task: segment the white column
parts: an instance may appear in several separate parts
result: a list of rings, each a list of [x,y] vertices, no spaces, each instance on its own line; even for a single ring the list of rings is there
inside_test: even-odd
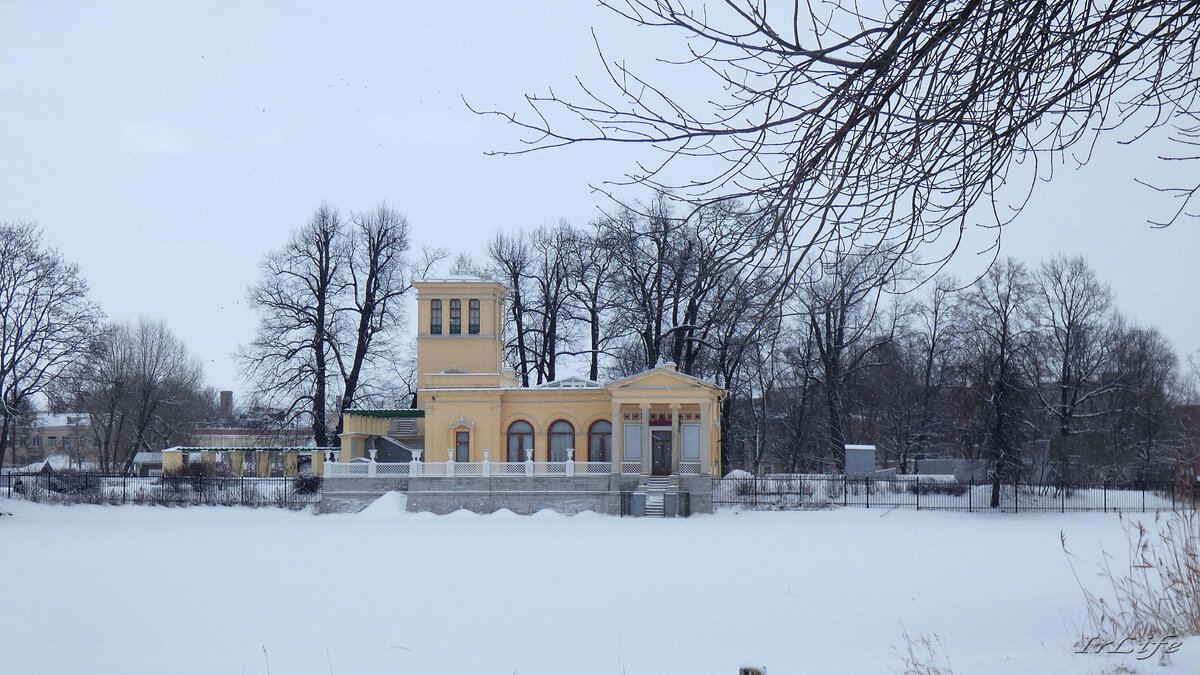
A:
[[[623,434],[623,426],[620,417],[620,408],[618,404],[613,404],[611,410],[611,429],[610,448],[611,458],[611,474],[621,474]]]
[[[490,476],[490,449],[485,448],[483,451],[483,460],[481,466],[481,470],[482,476],[486,477]]]
[[[641,454],[642,474],[649,475],[652,469],[652,452],[651,433],[649,425],[649,415],[650,403],[641,403],[639,406],[641,418],[642,456]]]
[[[671,456],[670,460],[671,474],[679,474],[679,463],[681,455],[679,424],[679,417],[680,403],[670,403],[671,417]]]

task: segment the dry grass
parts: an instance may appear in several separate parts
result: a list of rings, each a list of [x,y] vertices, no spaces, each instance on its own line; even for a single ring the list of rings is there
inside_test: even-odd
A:
[[[1121,519],[1129,545],[1129,567],[1113,569],[1113,558],[1105,552],[1100,574],[1109,582],[1111,598],[1099,597],[1081,584],[1092,630],[1099,635],[1141,637],[1171,635],[1179,636],[1200,635],[1200,515],[1194,508],[1172,512],[1167,516],[1156,515],[1153,529],[1149,529],[1140,522]],[[1076,557],[1067,550],[1064,536],[1063,546],[1069,560]]]
[[[905,629],[901,634],[905,644],[903,651],[899,650],[903,668],[900,672],[904,675],[953,675],[953,671],[947,657],[942,654],[944,647],[936,634],[931,635],[922,633],[914,638]]]

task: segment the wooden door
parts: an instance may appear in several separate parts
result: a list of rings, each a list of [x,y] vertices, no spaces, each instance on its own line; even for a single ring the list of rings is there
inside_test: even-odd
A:
[[[669,475],[671,471],[671,431],[652,431],[652,475]]]

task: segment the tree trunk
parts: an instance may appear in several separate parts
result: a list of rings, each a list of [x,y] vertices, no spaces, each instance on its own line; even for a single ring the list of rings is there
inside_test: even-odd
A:
[[[8,450],[10,434],[10,416],[4,415],[0,424],[0,467],[3,467],[5,457]],[[15,468],[15,447],[14,454],[11,466]]]

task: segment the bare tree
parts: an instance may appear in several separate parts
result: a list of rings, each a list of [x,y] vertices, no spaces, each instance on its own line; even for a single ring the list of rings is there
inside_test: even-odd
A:
[[[421,276],[446,256],[444,250],[424,251],[420,265],[410,268],[407,259],[409,230],[406,218],[383,203],[371,211],[354,215],[347,227],[336,210],[322,203],[307,224],[297,230],[284,248],[266,255],[262,264],[262,278],[250,291],[250,300],[259,310],[260,324],[256,340],[240,352],[244,375],[256,385],[255,395],[267,404],[283,410],[282,424],[305,420],[312,426],[314,443],[325,447],[341,432],[341,412],[360,403],[371,391],[383,398],[395,398],[395,392],[382,387],[364,387],[364,374],[374,367],[391,363],[399,352],[393,337],[403,322],[403,298],[411,288],[412,277]],[[337,419],[330,434],[330,418]]]
[[[821,366],[818,381],[824,389],[828,424],[828,455],[839,468],[843,466],[846,437],[846,384],[860,371],[877,365],[880,349],[894,338],[897,313],[892,311],[884,321],[878,321],[887,290],[896,280],[896,271],[886,258],[871,250],[831,251],[819,263],[811,268],[798,284],[795,297],[801,313],[809,325]]]
[[[1114,338],[1114,347],[1110,375],[1115,381],[1107,407],[1109,412],[1105,417],[1113,455],[1110,459],[1113,465],[1125,464],[1130,470],[1125,477],[1146,480],[1166,475],[1174,454],[1170,451],[1179,449],[1183,430],[1177,415],[1176,384],[1178,360],[1166,339],[1155,329],[1132,326],[1122,328]]]
[[[784,266],[801,266],[808,248],[850,238],[897,256],[945,234],[951,251],[971,218],[988,216],[999,226],[1014,218],[1038,178],[1047,178],[1069,148],[1084,148],[1075,158],[1085,162],[1096,135],[1124,126],[1134,140],[1153,126],[1173,125],[1185,159],[1194,157],[1200,5],[1196,0],[1114,0],[1098,3],[1057,0],[1014,3],[1000,0],[857,3],[769,3],[757,0],[705,3],[682,0],[601,0],[600,4],[636,25],[671,36],[657,71],[641,72],[621,58],[601,57],[610,77],[606,83],[582,83],[578,96],[527,95],[528,113],[493,112],[526,131],[523,152],[590,141],[651,145],[662,160],[643,161],[628,181],[673,193],[695,209],[722,199],[747,202],[759,248],[775,252]],[[1182,214],[1198,188],[1175,188]]]
[[[371,212],[354,215],[352,228],[342,252],[346,256],[343,264],[347,277],[344,298],[334,310],[337,321],[337,330],[330,342],[343,381],[340,411],[353,408],[360,393],[360,381],[365,367],[370,367],[376,360],[387,360],[396,354],[390,343],[404,319],[402,300],[411,287],[405,255],[409,247],[407,219],[385,204],[381,204]],[[342,418],[339,414],[334,436],[342,432]]]
[[[524,306],[533,320],[524,322],[527,330],[533,329],[533,368],[539,384],[557,379],[557,362],[571,340],[568,330],[570,322],[571,252],[575,247],[575,232],[564,220],[553,228],[540,227],[530,235],[530,245],[533,256],[532,276],[528,279],[532,292]]]
[[[955,360],[959,346],[959,331],[953,320],[953,296],[957,283],[948,276],[935,280],[927,297],[915,305],[913,313],[915,324],[910,328],[913,352],[916,357],[920,380],[918,417],[915,431],[914,454],[923,455],[933,446],[944,426],[939,405],[943,393],[955,374]]]
[[[267,254],[261,264],[261,280],[250,289],[249,300],[258,311],[260,323],[256,339],[239,352],[244,376],[254,384],[256,396],[285,412],[282,422],[289,424],[304,420],[310,425],[316,446],[327,446],[330,441],[328,421],[331,413],[329,390],[334,373],[330,366],[337,300],[347,285],[344,262],[347,258],[340,214],[326,204],[322,204],[305,225],[295,232],[284,248]]]
[[[1026,431],[1026,409],[1023,397],[1029,392],[1028,363],[1035,338],[1032,301],[1036,292],[1030,273],[1023,264],[1009,258],[1001,261],[961,297],[957,318],[963,330],[965,342],[964,364],[987,411],[988,441],[993,461],[991,507],[999,506],[1001,484],[1016,481],[1020,464],[1021,435]]]
[[[786,463],[790,472],[794,473],[801,469],[808,471],[825,471],[824,456],[825,441],[817,437],[817,426],[813,421],[817,404],[817,385],[820,369],[820,362],[817,356],[815,343],[809,323],[805,320],[795,325],[793,330],[785,331],[782,336],[786,343],[781,354],[785,369],[785,380],[776,399],[778,403],[782,429],[785,439],[781,446],[780,459]],[[813,452],[814,448],[820,448],[820,452]]]
[[[1115,328],[1111,310],[1111,293],[1107,285],[1100,282],[1082,257],[1057,256],[1043,263],[1035,277],[1038,288],[1038,320],[1043,334],[1042,349],[1046,363],[1039,370],[1039,382],[1044,369],[1055,389],[1054,395],[1047,397],[1041,386],[1036,388],[1039,402],[1056,421],[1057,433],[1061,436],[1071,435],[1080,419],[1100,415],[1100,410],[1088,410],[1093,400],[1101,398],[1108,388],[1103,386],[1099,376],[1108,362],[1115,335]]]
[[[450,275],[461,275],[476,276],[482,271],[480,267],[469,254],[461,251],[455,258],[448,271]]]
[[[618,337],[610,328],[611,314],[616,304],[608,291],[616,271],[613,258],[603,253],[606,248],[598,222],[593,232],[586,233],[578,232],[573,239],[573,245],[569,254],[569,295],[572,307],[571,319],[581,325],[587,336],[586,344],[576,348],[571,354],[586,354],[588,358],[589,378],[595,382],[599,379],[601,357],[607,353],[608,345]]]
[[[43,393],[57,375],[83,355],[101,317],[100,309],[87,298],[88,288],[75,265],[66,262],[58,252],[44,247],[40,230],[28,223],[0,223],[0,465],[7,452],[15,417],[30,409],[34,398]]]
[[[130,470],[135,453],[188,443],[198,423],[211,417],[214,411],[215,393],[205,386],[202,367],[179,338],[170,331],[164,322],[141,317],[135,324],[120,323],[107,327],[90,345],[85,359],[63,373],[53,388],[52,399],[57,406],[74,408],[89,415],[92,432],[99,448],[101,471]]]
[[[709,337],[726,318],[713,310],[722,293],[729,293],[737,284],[751,284],[742,289],[755,288],[756,299],[762,288],[759,279],[779,280],[771,271],[736,264],[744,248],[745,224],[740,211],[725,204],[702,210],[689,219],[674,217],[666,197],[660,194],[648,205],[624,209],[602,222],[602,241],[615,265],[610,294],[617,309],[614,329],[627,337],[624,372],[646,368],[667,360],[674,362],[683,373],[698,374],[704,369],[706,350],[711,350],[717,342]],[[783,288],[774,283],[772,300]],[[741,302],[749,299],[741,293]]]
[[[508,362],[513,365],[523,386],[529,386],[532,367],[530,336],[526,324],[531,293],[528,280],[532,274],[533,254],[530,244],[524,234],[508,235],[500,233],[489,243],[488,252],[497,271],[498,278],[508,287],[507,312],[515,329],[505,345]]]

